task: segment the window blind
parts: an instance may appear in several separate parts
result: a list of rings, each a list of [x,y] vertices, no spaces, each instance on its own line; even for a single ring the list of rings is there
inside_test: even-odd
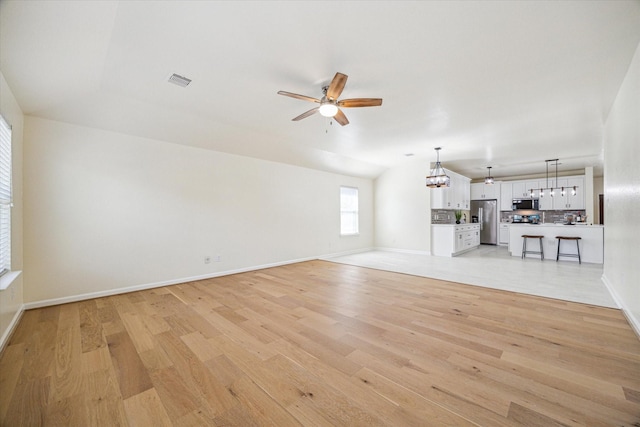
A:
[[[0,117],[0,275],[9,271],[11,266],[11,215],[12,193],[11,177],[12,175],[11,128],[1,115]]]
[[[351,235],[359,233],[359,226],[358,222],[359,212],[358,192],[358,188],[340,186],[340,193],[341,230],[340,235]]]

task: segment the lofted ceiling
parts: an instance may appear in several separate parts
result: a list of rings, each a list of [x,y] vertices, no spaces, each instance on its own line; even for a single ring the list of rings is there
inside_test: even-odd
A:
[[[472,178],[481,178],[489,165],[495,177],[544,173],[546,159],[559,158],[563,169],[575,170],[593,165],[597,175],[602,173],[603,125],[640,40],[640,1],[463,1],[307,1],[4,1],[0,2],[0,68],[25,114],[144,137],[350,175],[374,178],[387,169],[417,159],[435,161],[434,147],[442,147],[441,159],[445,167]],[[344,109],[351,123],[344,127],[317,114],[295,123],[290,119],[315,106],[310,103],[277,95],[279,89],[320,98],[322,86],[327,85],[338,71],[350,76],[341,98],[380,97],[385,101],[381,107]],[[166,82],[173,72],[193,80],[184,88]]]

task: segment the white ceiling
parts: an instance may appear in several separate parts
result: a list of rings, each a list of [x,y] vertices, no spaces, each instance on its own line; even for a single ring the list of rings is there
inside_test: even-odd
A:
[[[564,170],[594,166],[597,174],[602,172],[603,124],[640,40],[640,1],[472,2],[324,1],[227,1],[1,1],[0,6],[0,67],[25,114],[209,149],[363,177],[375,177],[388,168],[408,162],[407,152],[424,161],[435,161],[434,147],[441,146],[443,166],[475,179],[483,176],[491,165],[495,177],[544,173],[546,159],[559,158]],[[328,84],[337,70],[350,76],[341,98],[383,97],[383,106],[344,110],[351,123],[343,128],[318,114],[295,123],[291,119],[316,105],[275,94],[279,89],[320,98],[322,86]],[[186,89],[166,82],[173,72],[194,80]]]

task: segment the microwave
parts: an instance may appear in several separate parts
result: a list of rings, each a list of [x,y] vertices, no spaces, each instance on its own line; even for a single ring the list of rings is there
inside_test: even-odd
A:
[[[539,199],[513,199],[512,204],[512,210],[539,210]]]

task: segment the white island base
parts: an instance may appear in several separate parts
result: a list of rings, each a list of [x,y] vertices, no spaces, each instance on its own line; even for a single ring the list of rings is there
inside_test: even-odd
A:
[[[555,236],[580,237],[579,244],[582,262],[604,264],[604,226],[598,225],[574,225],[552,224],[510,224],[509,231],[509,250],[512,256],[521,257],[522,253],[523,240],[522,235],[543,235],[544,260],[556,261],[558,239]],[[560,251],[562,253],[577,254],[577,249],[574,241],[562,241]],[[526,248],[536,251],[540,249],[537,239],[528,239]],[[560,261],[578,262],[578,258],[560,256]],[[539,255],[527,254],[527,258],[539,258]]]

